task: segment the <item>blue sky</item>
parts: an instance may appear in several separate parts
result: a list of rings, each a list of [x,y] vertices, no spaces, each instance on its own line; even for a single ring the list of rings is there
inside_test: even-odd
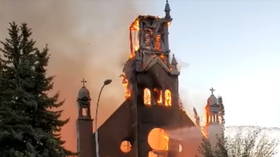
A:
[[[248,0],[241,1],[225,0],[206,1],[196,0],[190,0],[186,1],[180,0],[170,2],[172,11],[171,13],[174,20],[170,29],[170,43],[173,54],[174,52],[182,65],[182,72],[180,78],[181,95],[187,108],[196,107],[201,111],[210,93],[209,88],[213,86],[216,90],[215,94],[223,96],[226,109],[226,125],[249,125],[272,126],[280,126],[280,30],[280,1]],[[160,13],[163,8],[158,8]]]

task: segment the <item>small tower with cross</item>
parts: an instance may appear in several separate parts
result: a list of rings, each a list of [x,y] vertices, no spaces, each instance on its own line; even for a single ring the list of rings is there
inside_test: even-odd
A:
[[[85,85],[86,85],[87,81],[84,79],[80,82],[82,83],[82,87],[79,92],[78,97],[78,101],[77,99],[79,106],[79,118],[82,119],[91,119],[90,104],[90,100],[91,100],[89,91],[88,90]]]
[[[79,91],[77,100],[78,104],[78,110],[77,129],[77,150],[79,154],[78,156],[81,157],[92,157],[93,155],[93,151],[92,149],[94,145],[93,139],[91,138],[93,126],[92,126],[91,109],[90,111],[91,102],[90,104],[91,99],[89,90],[86,87],[86,83],[88,82],[84,79],[81,81],[82,85],[81,89]]]
[[[222,100],[222,97],[218,97],[218,100],[214,94],[215,89],[213,88],[210,89],[211,94],[209,98],[207,100],[207,104],[205,107],[206,115],[206,128],[208,137],[213,145],[215,145],[216,140],[217,136],[223,137],[224,133],[223,134],[224,130],[224,108]]]
[[[207,125],[212,124],[219,124],[223,123],[223,119],[222,121],[224,114],[224,108],[222,102],[222,98],[220,97],[217,99],[214,94],[215,89],[213,88],[210,89],[211,94],[207,101],[206,110],[206,123]]]

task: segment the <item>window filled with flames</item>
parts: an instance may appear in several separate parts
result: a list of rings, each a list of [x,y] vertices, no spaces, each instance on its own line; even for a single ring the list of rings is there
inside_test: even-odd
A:
[[[143,101],[146,106],[156,105],[169,107],[172,106],[172,95],[170,90],[169,89],[163,90],[165,91],[155,88],[151,91],[149,88],[145,88],[143,92]]]
[[[172,104],[172,97],[171,92],[168,88],[166,91],[165,89],[165,106],[171,106]]]
[[[151,93],[150,89],[146,88],[144,90],[144,104],[148,106],[152,105],[151,104]]]

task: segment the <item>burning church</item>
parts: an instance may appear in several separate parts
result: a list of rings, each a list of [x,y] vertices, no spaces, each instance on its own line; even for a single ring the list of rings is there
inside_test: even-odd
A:
[[[177,62],[175,56],[170,54],[168,38],[168,28],[172,19],[170,15],[170,8],[167,1],[165,8],[165,17],[161,18],[153,16],[141,16],[137,17],[130,27],[130,57],[124,66],[122,77],[123,84],[126,90],[126,99],[114,113],[93,133],[92,131],[93,121],[90,110],[90,95],[85,86],[80,89],[78,99],[79,113],[77,123],[78,152],[80,157],[178,157],[191,157],[197,155],[197,149],[201,142],[202,137],[206,135],[201,130],[199,124],[195,123],[185,112],[179,100],[178,83],[178,77],[180,73],[177,67]]]

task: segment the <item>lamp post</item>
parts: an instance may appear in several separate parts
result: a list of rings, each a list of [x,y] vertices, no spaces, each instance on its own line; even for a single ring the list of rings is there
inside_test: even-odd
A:
[[[102,92],[104,87],[112,82],[112,80],[110,79],[106,79],[108,80],[105,80],[101,88],[99,93],[97,102],[96,106],[95,121],[95,137],[96,153],[96,157],[99,157],[99,148],[98,135],[97,124],[98,112],[99,102],[101,95]]]

